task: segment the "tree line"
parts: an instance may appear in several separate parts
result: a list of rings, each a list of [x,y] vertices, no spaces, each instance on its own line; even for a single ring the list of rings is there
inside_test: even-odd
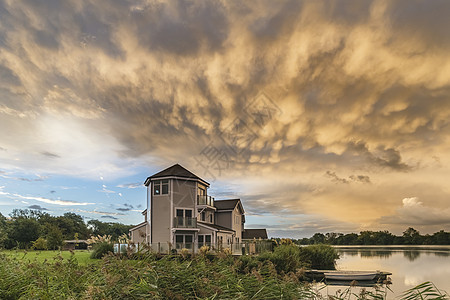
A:
[[[134,226],[117,223],[104,222],[97,220],[89,220],[86,224],[80,215],[68,212],[61,216],[53,216],[45,212],[36,210],[20,209],[14,209],[9,218],[0,213],[0,248],[9,249],[18,248],[25,249],[31,248],[37,242],[45,241],[46,248],[51,249],[57,249],[62,246],[65,240],[82,240],[87,239],[92,235],[111,235],[112,239],[114,240],[124,233],[128,234],[129,230]]]
[[[419,231],[411,227],[409,227],[399,236],[393,234],[388,231],[363,231],[358,234],[354,233],[345,234],[339,233],[315,233],[312,237],[299,239],[293,241],[297,244],[304,245],[319,244],[342,245],[450,245],[450,232],[446,232],[443,230],[430,234],[421,235]]]

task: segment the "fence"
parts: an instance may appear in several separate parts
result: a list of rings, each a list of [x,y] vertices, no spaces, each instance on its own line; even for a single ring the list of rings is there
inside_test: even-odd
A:
[[[263,240],[255,240],[246,242],[229,244],[197,243],[178,243],[174,244],[170,243],[160,243],[116,244],[114,246],[114,253],[127,253],[127,251],[131,251],[136,252],[149,250],[159,254],[176,254],[183,250],[192,253],[197,253],[202,246],[207,246],[210,251],[215,252],[222,251],[226,249],[230,250],[232,255],[254,255],[273,250],[271,241]]]

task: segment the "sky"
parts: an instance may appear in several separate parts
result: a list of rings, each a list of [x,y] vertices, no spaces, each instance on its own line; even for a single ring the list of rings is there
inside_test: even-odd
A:
[[[6,216],[15,208],[41,210],[56,216],[72,211],[89,219],[134,224],[144,221],[141,213],[146,204],[145,178],[177,162],[212,184],[209,193],[217,199],[240,198],[246,211],[246,228],[266,227],[272,237],[308,237],[317,232],[358,232],[364,230],[387,230],[399,234],[411,226],[423,233],[450,229],[450,125],[450,2],[442,0],[364,1],[168,1],[0,0],[0,212]]]

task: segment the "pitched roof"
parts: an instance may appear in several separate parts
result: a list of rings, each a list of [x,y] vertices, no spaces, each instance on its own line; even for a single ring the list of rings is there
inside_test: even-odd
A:
[[[217,209],[218,213],[219,212],[222,210],[232,210],[239,204],[240,207],[242,211],[243,214],[244,212],[244,210],[241,202],[240,199],[230,199],[228,200],[216,200],[214,201],[214,205]]]
[[[64,243],[68,244],[79,243],[87,243],[87,241],[85,240],[64,240]]]
[[[133,231],[139,228],[145,226],[143,225],[147,225],[147,221],[143,221],[145,222],[140,223],[132,228],[130,229],[129,230],[129,231]]]
[[[226,231],[235,232],[234,230],[215,224],[213,224],[197,221],[197,224],[206,226],[210,227],[219,231]]]
[[[146,182],[145,180],[145,185],[148,186],[150,182],[150,180],[158,178],[174,176],[183,178],[199,180],[209,185],[209,183],[208,183],[185,168],[178,164],[176,164],[163,170],[147,178]]]
[[[264,239],[268,239],[268,237],[266,229],[244,229],[242,236],[242,239],[260,239],[258,238]]]

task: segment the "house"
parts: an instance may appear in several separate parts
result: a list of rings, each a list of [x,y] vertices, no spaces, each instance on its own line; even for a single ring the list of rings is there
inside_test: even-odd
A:
[[[85,240],[64,240],[63,243],[62,250],[68,250],[83,249],[87,249],[88,247],[87,241]]]
[[[266,229],[244,229],[242,236],[242,240],[267,240],[268,238],[267,232]]]
[[[240,199],[217,200],[208,193],[210,184],[178,164],[176,164],[147,178],[144,184],[147,188],[147,208],[143,213],[146,220],[130,230],[132,243],[148,243],[152,248],[157,247],[159,251],[164,252],[173,249],[180,249],[185,248],[194,251],[204,245],[220,248],[230,248],[234,251],[241,251],[241,245],[243,238],[245,219],[245,211]]]
[[[137,244],[144,243],[146,242],[146,238],[149,227],[149,225],[147,217],[147,209],[145,209],[142,213],[144,216],[145,221],[141,223],[130,229],[130,237],[133,242]]]

